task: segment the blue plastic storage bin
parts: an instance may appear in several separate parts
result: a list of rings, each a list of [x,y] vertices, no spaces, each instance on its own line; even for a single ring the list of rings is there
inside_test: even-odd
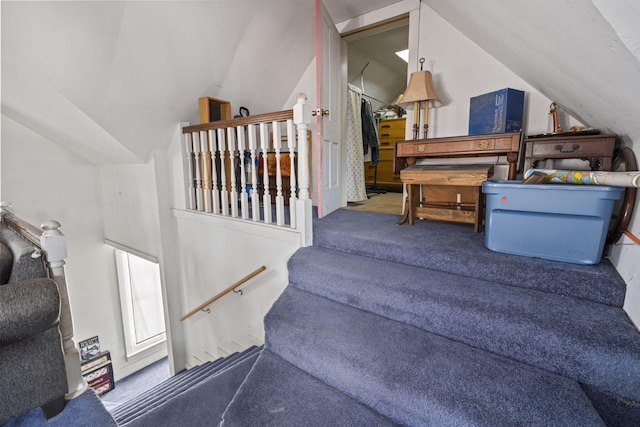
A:
[[[580,264],[595,264],[600,262],[615,201],[622,198],[624,187],[559,184],[522,184],[516,181],[487,181],[481,186],[486,196],[485,246],[492,251]]]

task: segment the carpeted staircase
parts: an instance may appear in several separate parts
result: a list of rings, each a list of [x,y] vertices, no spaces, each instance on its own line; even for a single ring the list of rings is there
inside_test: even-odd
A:
[[[421,221],[413,226],[394,226],[398,216],[340,210],[314,223],[314,246],[297,251],[289,261],[289,286],[265,318],[266,344],[251,372],[222,417],[223,426],[435,425],[478,426],[639,426],[640,421],[640,335],[621,308],[626,286],[607,260],[596,266],[584,266],[495,253],[483,248],[483,234],[474,234],[468,225]]]
[[[226,407],[229,403],[254,364],[262,347],[254,347],[211,362],[205,363],[175,376],[112,410],[111,414],[119,426],[136,427],[179,426],[193,426],[216,425]]]
[[[470,225],[420,221],[413,226],[396,226],[397,215],[340,210],[314,222],[314,246],[298,250],[289,261],[289,285],[265,317],[266,345],[186,371],[111,412],[118,424],[131,427],[212,425],[235,426],[564,426],[640,426],[640,334],[622,309],[626,285],[608,261],[592,267],[496,253],[483,248],[484,233],[474,234]]]

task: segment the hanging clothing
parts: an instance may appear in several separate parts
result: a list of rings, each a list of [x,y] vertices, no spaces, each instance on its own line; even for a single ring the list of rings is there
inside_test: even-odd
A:
[[[372,107],[370,101],[363,98],[361,100],[361,114],[362,126],[363,148],[363,153],[367,154],[370,147],[371,150],[371,161],[373,165],[377,165],[380,161],[379,150],[379,140],[378,138],[376,122],[373,115]]]
[[[367,199],[365,179],[362,129],[361,110],[361,90],[349,83],[348,88],[347,115],[347,148],[346,153],[347,169],[345,179],[346,194],[348,202],[355,202]]]

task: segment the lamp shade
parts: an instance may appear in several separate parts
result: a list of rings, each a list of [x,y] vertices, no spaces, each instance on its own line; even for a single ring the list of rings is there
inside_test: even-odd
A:
[[[398,105],[402,106],[403,108],[412,110],[414,107],[414,103],[429,100],[434,101],[434,106],[441,105],[441,103],[435,90],[432,79],[432,75],[430,71],[423,70],[414,72],[411,74],[409,83],[404,93],[398,102]]]

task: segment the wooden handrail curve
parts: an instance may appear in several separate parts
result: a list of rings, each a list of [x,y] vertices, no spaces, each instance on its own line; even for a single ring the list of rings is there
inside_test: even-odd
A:
[[[213,297],[180,318],[181,321],[183,321],[217,300],[228,293],[232,291],[237,287],[243,284],[263,271],[266,270],[266,266],[262,266],[251,273],[233,284]]]
[[[293,119],[293,110],[285,110],[280,111],[230,119],[194,125],[187,126],[182,129],[183,133],[188,133],[211,130],[228,128],[230,127],[245,126],[253,124],[257,124],[276,121],[285,121],[289,119]]]

